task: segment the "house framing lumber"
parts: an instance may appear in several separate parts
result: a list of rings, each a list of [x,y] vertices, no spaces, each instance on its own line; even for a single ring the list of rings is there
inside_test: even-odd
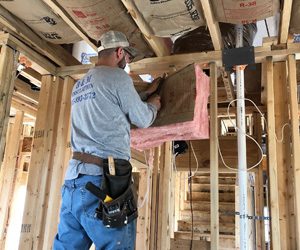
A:
[[[143,33],[144,37],[154,52],[158,57],[170,55],[170,50],[167,45],[162,38],[154,36],[153,32],[140,13],[137,9],[136,5],[135,5],[134,1],[130,0],[122,0],[123,5],[124,5],[139,28],[142,33]]]
[[[20,19],[16,17],[0,5],[0,23],[8,33],[0,32],[0,41],[1,50],[0,59],[0,164],[6,143],[5,160],[1,172],[6,171],[5,183],[1,178],[1,193],[8,193],[8,196],[0,196],[0,210],[5,212],[0,216],[0,248],[4,246],[5,232],[9,219],[8,210],[16,180],[15,170],[24,164],[17,164],[18,146],[14,147],[21,137],[21,127],[25,120],[24,115],[35,119],[35,131],[30,163],[26,199],[21,231],[20,250],[51,249],[53,240],[57,227],[60,202],[60,188],[67,165],[71,156],[70,137],[70,96],[75,80],[94,66],[94,64],[82,65],[61,46],[47,42],[40,37]],[[196,160],[191,157],[191,149],[187,154],[177,156],[176,163],[178,172],[174,173],[172,143],[168,141],[160,147],[154,149],[154,161],[153,170],[148,170],[148,165],[141,153],[133,151],[132,165],[140,173],[139,187],[140,199],[148,192],[148,200],[141,209],[138,220],[136,249],[161,250],[188,249],[190,241],[177,238],[174,232],[177,224],[185,230],[183,238],[189,239],[191,223],[182,220],[181,209],[188,204],[184,201],[191,196],[210,200],[210,220],[206,225],[195,224],[194,229],[199,231],[205,229],[206,234],[194,233],[194,240],[209,240],[210,242],[201,241],[193,243],[194,247],[218,249],[226,242],[233,242],[239,238],[238,234],[225,236],[226,241],[221,242],[220,229],[225,228],[228,232],[234,228],[219,220],[219,208],[226,197],[237,205],[232,210],[238,211],[238,187],[234,197],[219,192],[233,188],[219,184],[220,172],[232,176],[233,171],[224,167],[218,155],[218,143],[228,165],[237,168],[236,145],[233,136],[219,137],[218,131],[221,119],[227,119],[227,110],[222,102],[227,102],[235,97],[233,87],[224,77],[225,90],[222,86],[217,87],[217,77],[222,65],[222,55],[223,43],[219,25],[214,16],[209,0],[198,0],[201,4],[215,51],[170,55],[170,49],[163,38],[155,36],[153,30],[138,10],[133,0],[122,0],[123,4],[157,57],[143,59],[130,64],[131,72],[135,76],[146,73],[155,76],[165,73],[172,73],[192,63],[198,63],[204,68],[210,70],[211,86],[210,111],[210,139],[193,143],[199,162],[198,174],[210,175],[210,193],[192,191],[188,195],[187,172],[189,165],[195,170]],[[264,127],[268,133],[267,167],[263,163],[249,174],[255,177],[255,215],[264,215],[264,191],[263,186],[265,171],[269,181],[271,222],[271,249],[300,249],[300,169],[299,106],[297,98],[297,72],[296,64],[300,54],[300,44],[291,44],[289,37],[289,29],[293,0],[284,0],[281,16],[279,36],[265,39],[263,45],[255,48],[255,63],[262,63],[262,102],[265,106],[258,106],[268,118],[268,125]],[[66,12],[55,0],[42,0],[58,15],[85,41],[96,51],[97,47],[95,42]],[[15,79],[17,61],[20,55],[26,56],[32,63],[32,67],[20,73],[41,88],[40,94],[35,93],[19,79]],[[262,139],[262,125],[260,116],[253,107],[246,107],[247,113],[255,124],[249,123],[249,133],[254,135],[258,141]],[[264,249],[265,243],[263,221],[256,221],[256,249]],[[246,164],[251,165],[259,159],[260,152],[254,144],[247,141],[248,158]],[[7,127],[10,107],[17,110],[14,127],[7,133]],[[286,123],[291,125],[283,131],[284,139],[280,141],[282,127]],[[233,117],[236,111],[233,106],[229,112]],[[238,215],[234,221],[238,225]],[[8,143],[5,135],[9,134]],[[136,83],[141,80],[135,77]],[[236,232],[240,231],[237,225]]]
[[[299,108],[297,104],[297,90],[296,67],[296,61],[294,55],[288,55],[288,74],[289,96],[289,100],[291,120],[291,128],[292,158],[291,156],[294,179],[295,208],[296,224],[296,241],[297,243],[296,248],[299,249],[300,247],[300,196],[298,193],[300,189],[300,154],[299,156],[300,149],[299,126]]]
[[[211,205],[210,209],[211,213],[211,249],[219,250],[219,196],[218,173],[218,169],[219,165],[218,160],[218,119],[217,102],[218,104],[217,95],[217,67],[215,63],[210,63],[210,87],[211,91],[210,96],[210,186],[210,191],[211,189],[210,195]]]
[[[210,34],[215,51],[216,50],[220,50],[223,48],[223,44],[221,35],[220,28],[218,23],[215,19],[211,4],[209,0],[200,0],[203,9],[203,13],[205,17],[207,25],[209,29]]]
[[[0,59],[0,96],[1,94],[0,102],[0,167],[2,162],[3,158],[5,143],[6,139],[7,123],[8,125],[9,114],[13,92],[15,75],[17,65],[17,61],[19,53],[5,45],[1,46]]]
[[[66,154],[66,150],[68,142],[68,136],[70,132],[70,122],[71,100],[71,94],[74,83],[73,79],[67,76],[64,80],[62,92],[62,99],[59,105],[59,115],[57,133],[57,140],[55,144],[53,160],[53,167],[52,176],[50,184],[50,189],[48,201],[48,208],[45,220],[45,227],[43,237],[43,243],[40,249],[51,249],[52,244],[54,238],[57,231],[57,227],[59,215],[61,187],[66,167],[65,158]]]
[[[171,73],[193,63],[197,63],[207,68],[206,64],[212,62],[216,62],[217,66],[221,66],[222,62],[222,52],[218,50],[219,51],[199,52],[182,54],[149,58],[146,58],[130,64],[131,74],[161,74],[165,72]],[[265,58],[271,56],[274,62],[281,61],[286,61],[288,54],[295,54],[300,53],[300,44],[291,44],[285,49],[272,49],[271,46],[263,46],[255,48],[255,63],[261,63],[265,61]],[[57,67],[57,75],[61,76],[83,74],[87,72],[90,68],[94,67],[91,63],[86,65],[71,66]]]
[[[282,132],[283,126],[289,123],[288,94],[287,88],[288,84],[287,79],[287,68],[286,62],[277,62],[273,64],[274,107],[275,114],[274,118],[275,124],[275,134],[269,134],[269,136],[274,136],[276,141],[277,176],[278,186],[278,192],[277,190],[279,201],[278,205],[279,207],[279,216],[281,244],[281,249],[296,249],[293,245],[295,241],[295,229],[294,220],[295,222],[293,207],[295,206],[290,203],[290,196],[294,200],[293,188],[291,188],[293,181],[293,177],[290,172],[291,166],[290,129],[285,128]]]
[[[48,5],[51,9],[61,17],[74,31],[76,33],[96,52],[97,52],[97,47],[94,43],[82,30],[79,26],[74,23],[74,22],[66,12],[66,11],[63,10],[55,0],[43,0],[44,3]]]
[[[281,13],[280,26],[280,31],[279,42],[283,44],[288,42],[289,30],[291,16],[292,6],[293,0],[284,0],[283,3],[283,9]]]
[[[278,184],[278,175],[277,170],[278,166],[277,157],[276,145],[275,132],[275,115],[274,92],[273,69],[273,62],[272,57],[267,57],[266,69],[267,89],[267,95],[268,129],[267,127],[268,133],[268,147],[269,167],[270,189],[270,205],[272,221],[271,222],[271,230],[272,246],[274,250],[278,250],[281,249],[280,225],[279,220],[279,207]]]
[[[8,33],[1,33],[0,36],[0,44],[2,45],[6,45],[18,51],[22,54],[24,55],[37,64],[36,66],[36,70],[41,74],[50,74],[48,73],[55,75],[56,71],[56,66],[53,64],[47,59],[25,44],[20,41],[12,35]]]
[[[47,187],[52,171],[52,164],[54,152],[54,139],[56,135],[57,121],[57,104],[61,91],[59,91],[59,79],[58,77],[54,83],[52,75],[42,77],[42,86],[39,98],[39,105],[35,127],[35,131],[31,156],[30,167],[30,172],[28,178],[27,191],[24,211],[19,248],[20,250],[33,249],[40,249],[44,227],[44,216],[46,215],[47,193]]]
[[[0,172],[0,212],[1,210],[0,217],[0,248],[4,249],[5,245],[5,241],[7,228],[9,220],[9,213],[11,206],[15,180],[16,179],[18,154],[20,139],[22,131],[23,125],[23,119],[24,115],[23,112],[17,112],[15,118],[14,123],[10,132],[4,158],[3,165]]]

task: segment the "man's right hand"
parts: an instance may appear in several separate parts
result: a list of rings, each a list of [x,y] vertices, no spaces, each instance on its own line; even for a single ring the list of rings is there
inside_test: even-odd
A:
[[[161,100],[160,102],[161,97],[158,95],[152,95],[147,101],[147,103],[149,103],[153,105],[157,108],[157,111],[159,111],[161,107]]]

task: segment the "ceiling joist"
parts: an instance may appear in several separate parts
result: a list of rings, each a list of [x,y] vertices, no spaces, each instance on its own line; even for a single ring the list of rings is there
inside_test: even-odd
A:
[[[56,66],[53,64],[47,59],[25,44],[20,41],[9,33],[1,33],[0,36],[0,44],[5,44],[18,51],[25,56],[35,63],[37,67],[36,70],[41,74],[51,74],[55,75],[56,71]]]
[[[215,50],[220,50],[223,48],[223,44],[221,35],[220,28],[218,23],[215,19],[211,4],[209,0],[200,0],[203,10],[204,15],[206,20],[207,26],[208,26],[213,45]]]
[[[291,17],[291,13],[293,0],[284,0],[283,3],[283,9],[281,13],[280,29],[280,33],[279,40],[280,38],[280,43],[287,43],[288,39],[290,22]]]
[[[154,52],[158,57],[163,56],[169,55],[170,54],[170,50],[167,45],[162,38],[154,36],[153,32],[140,13],[132,0],[122,0],[122,2],[130,14],[140,30],[143,34],[146,40]]]
[[[57,14],[67,23],[69,27],[73,29],[83,40],[97,52],[97,47],[90,39],[82,30],[69,16],[59,5],[56,1],[52,0],[44,0],[42,1],[46,4]]]

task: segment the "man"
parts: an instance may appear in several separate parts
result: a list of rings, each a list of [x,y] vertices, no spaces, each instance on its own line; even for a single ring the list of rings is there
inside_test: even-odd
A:
[[[69,250],[76,249],[80,250],[89,249],[92,243],[96,244],[96,249],[114,250],[123,249],[134,249],[136,229],[135,220],[122,227],[106,227],[101,219],[95,218],[95,211],[99,204],[99,199],[85,188],[86,183],[91,182],[99,188],[103,179],[103,165],[107,158],[111,156],[118,161],[127,162],[130,158],[130,123],[140,127],[147,127],[152,124],[160,107],[160,98],[156,96],[150,97],[147,102],[142,102],[134,87],[131,79],[124,70],[130,55],[127,51],[132,51],[126,37],[122,32],[110,31],[100,36],[101,45],[98,50],[98,63],[80,80],[75,85],[72,92],[71,125],[71,142],[73,153],[73,157],[70,161],[62,191],[62,202],[58,232],[55,238],[53,248],[57,250],[65,249]],[[156,88],[152,88],[147,94],[151,94]],[[131,176],[131,167],[129,163]]]

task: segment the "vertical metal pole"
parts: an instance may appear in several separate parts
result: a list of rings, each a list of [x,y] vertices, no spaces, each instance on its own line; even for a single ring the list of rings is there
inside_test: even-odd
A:
[[[248,205],[247,202],[247,172],[246,149],[246,135],[245,112],[244,89],[244,71],[241,67],[237,66],[236,71],[237,102],[237,110],[238,144],[238,170],[239,188],[240,220],[240,250],[248,250],[248,246],[247,242],[248,236],[248,226],[247,209]],[[236,25],[236,48],[243,47],[243,25]]]

